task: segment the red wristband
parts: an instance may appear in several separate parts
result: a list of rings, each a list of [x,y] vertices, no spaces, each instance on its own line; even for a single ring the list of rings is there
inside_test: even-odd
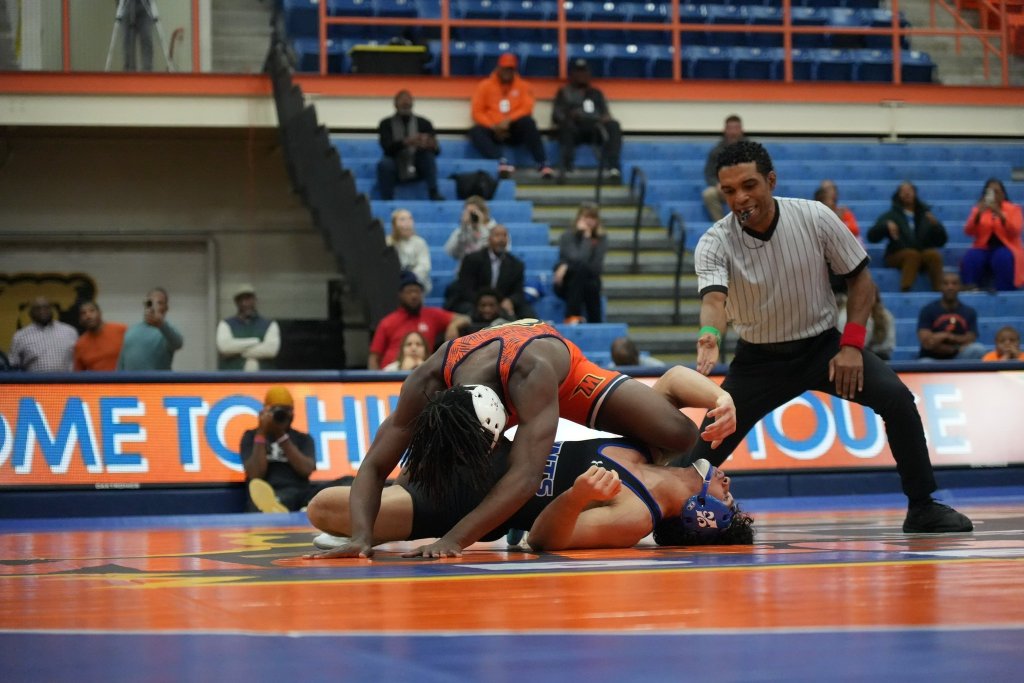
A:
[[[847,322],[843,331],[840,342],[840,346],[851,346],[863,351],[866,337],[866,326],[852,322]]]
[[[262,435],[258,435],[254,437],[254,443],[259,444],[264,444],[266,443],[266,439]]]

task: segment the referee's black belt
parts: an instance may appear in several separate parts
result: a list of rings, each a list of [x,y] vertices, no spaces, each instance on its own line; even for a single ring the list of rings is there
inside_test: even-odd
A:
[[[824,336],[839,332],[835,330],[829,330],[813,337],[802,339],[783,342],[757,343],[753,343],[739,338],[738,344],[747,348],[751,351],[758,353],[789,356],[801,353],[814,347],[821,342]]]

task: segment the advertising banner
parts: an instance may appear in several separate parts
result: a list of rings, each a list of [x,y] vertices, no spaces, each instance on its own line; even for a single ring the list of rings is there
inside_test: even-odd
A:
[[[98,488],[219,483],[245,480],[238,450],[243,431],[254,428],[268,383],[159,382],[155,383],[39,384],[0,384],[0,486],[94,486]],[[905,373],[901,377],[915,395],[927,435],[932,462],[937,466],[998,466],[1024,462],[1024,371],[960,373]],[[882,468],[894,466],[881,419],[870,409],[823,394],[809,392],[772,412],[757,424],[725,465],[732,471],[784,470],[830,468]],[[317,448],[317,480],[329,480],[354,473],[380,425],[397,402],[400,382],[330,382],[286,383],[295,399],[295,428],[310,433]],[[587,437],[585,429],[563,424],[559,438]],[[704,411],[686,409],[686,413],[699,424]]]

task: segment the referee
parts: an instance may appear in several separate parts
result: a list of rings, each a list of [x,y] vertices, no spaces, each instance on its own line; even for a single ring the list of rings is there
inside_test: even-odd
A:
[[[864,353],[865,328],[876,290],[867,265],[869,260],[862,246],[830,209],[815,201],[772,197],[777,180],[771,158],[761,144],[744,140],[725,147],[716,162],[720,187],[732,212],[714,225],[700,239],[694,256],[702,300],[697,369],[706,376],[718,362],[722,335],[730,318],[740,338],[722,387],[733,396],[737,415],[737,430],[713,451],[708,442],[699,439],[690,460],[705,458],[717,467],[727,458],[757,421],[774,409],[811,389],[867,405],[882,417],[909,506],[902,530],[907,533],[968,532],[974,528],[968,517],[930,498],[936,487],[922,423],[911,393],[887,364],[870,352]],[[847,323],[841,335],[836,328],[837,307],[829,282],[829,267],[845,277],[848,286]]]

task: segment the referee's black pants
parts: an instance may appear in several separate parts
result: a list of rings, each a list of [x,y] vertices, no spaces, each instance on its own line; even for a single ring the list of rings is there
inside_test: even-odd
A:
[[[757,422],[771,411],[808,390],[814,390],[837,396],[834,383],[828,380],[828,363],[839,351],[840,332],[834,328],[813,338],[777,344],[752,344],[740,340],[722,386],[732,397],[736,408],[737,430],[713,451],[708,442],[698,439],[689,461],[705,458],[717,467],[727,458]],[[873,353],[864,350],[864,390],[857,395],[856,402],[871,408],[882,418],[904,491],[911,503],[927,501],[937,486],[928,453],[923,425],[912,394],[890,367]],[[706,417],[701,432],[710,423]]]

